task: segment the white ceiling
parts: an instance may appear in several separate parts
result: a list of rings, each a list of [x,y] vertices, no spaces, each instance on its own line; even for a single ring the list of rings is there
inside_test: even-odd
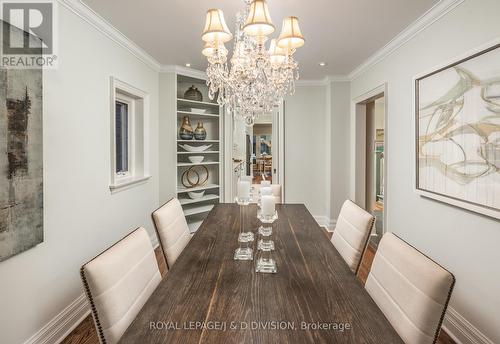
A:
[[[329,75],[346,75],[436,4],[440,0],[268,0],[272,19],[279,32],[283,16],[295,15],[299,17],[302,31],[306,38],[306,44],[296,52],[296,57],[300,64],[301,79],[319,79]],[[205,70],[206,62],[201,53],[202,42],[200,38],[204,23],[206,10],[210,8],[221,8],[224,12],[225,18],[230,30],[234,32],[234,18],[237,11],[243,9],[243,0],[110,0],[82,0],[91,8],[162,64],[183,65],[190,62],[193,69]],[[327,67],[321,67],[317,64],[323,61],[327,63]]]

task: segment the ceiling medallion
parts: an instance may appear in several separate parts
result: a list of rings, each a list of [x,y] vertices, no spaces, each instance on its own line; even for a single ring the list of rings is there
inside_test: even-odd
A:
[[[217,98],[217,102],[222,105],[235,116],[241,116],[247,125],[252,125],[259,115],[269,113],[280,103],[285,95],[294,93],[295,87],[295,80],[299,79],[298,68],[298,63],[294,60],[293,55],[296,49],[304,45],[305,40],[300,30],[297,17],[287,17],[283,20],[282,31],[277,39],[271,39],[267,49],[266,42],[271,34],[276,30],[270,16],[266,0],[245,0],[245,11],[237,13],[232,57],[228,60],[228,51],[224,45],[234,37],[226,25],[222,11],[218,9],[211,9],[207,11],[205,27],[201,38],[205,43],[202,54],[208,58],[207,79],[210,99]]]

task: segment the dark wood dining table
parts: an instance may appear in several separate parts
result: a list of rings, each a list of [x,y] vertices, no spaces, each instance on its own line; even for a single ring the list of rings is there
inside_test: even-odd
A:
[[[157,343],[373,343],[379,344],[402,343],[401,339],[328,239],[304,205],[296,204],[277,205],[278,218],[273,225],[274,257],[277,263],[278,272],[274,274],[255,273],[255,261],[234,261],[233,256],[241,224],[256,233],[260,223],[256,217],[257,207],[253,205],[219,204],[214,207],[199,229],[120,340],[120,344]],[[258,237],[257,233],[253,245],[255,254]]]

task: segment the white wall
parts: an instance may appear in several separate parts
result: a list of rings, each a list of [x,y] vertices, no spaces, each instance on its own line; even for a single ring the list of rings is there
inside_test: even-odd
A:
[[[295,94],[285,99],[285,202],[290,203],[304,203],[321,225],[331,226],[335,221],[343,203],[349,197],[349,166],[350,156],[349,137],[350,123],[349,119],[350,109],[350,81],[334,81],[319,85],[302,85],[297,88]]]
[[[416,36],[410,41],[352,82],[351,99],[355,98],[385,82],[388,82],[388,122],[386,126],[388,134],[387,186],[388,190],[387,206],[389,210],[388,230],[396,233],[453,272],[457,280],[450,306],[496,343],[500,343],[500,329],[497,324],[500,317],[500,278],[498,273],[500,230],[500,222],[458,208],[421,197],[414,192],[414,125],[412,79],[415,75],[425,72],[493,39],[500,37],[500,22],[497,17],[500,12],[500,0],[467,0]]]
[[[0,263],[0,343],[11,344],[22,343],[46,324],[57,314],[83,293],[79,272],[80,265],[88,260],[138,226],[144,225],[152,231],[150,213],[158,205],[158,130],[158,74],[64,7],[59,7],[59,69],[45,72],[44,79],[44,192],[45,237],[44,242],[36,247]],[[110,176],[110,75],[115,77],[149,93],[151,109],[150,116],[150,170],[153,176],[148,182],[125,191],[111,195],[108,187]]]
[[[350,82],[333,82],[330,87],[331,107],[331,155],[330,159],[331,169],[331,187],[330,191],[331,203],[331,219],[335,221],[345,200],[349,198],[349,182],[345,182],[349,180],[350,148],[349,144],[350,138]]]
[[[175,127],[176,119],[176,84],[177,82],[175,73],[160,73],[159,78],[159,124],[158,128],[160,133],[159,138],[159,201],[161,205],[166,202],[176,195],[176,166],[177,152],[176,141],[178,128]],[[167,157],[173,157],[171,160]]]
[[[329,184],[328,172],[329,168],[329,155],[330,115],[327,110],[328,106],[327,86],[299,86],[294,95],[286,98],[285,103],[285,144],[285,202],[290,203],[305,203],[312,215],[319,217],[330,217]]]

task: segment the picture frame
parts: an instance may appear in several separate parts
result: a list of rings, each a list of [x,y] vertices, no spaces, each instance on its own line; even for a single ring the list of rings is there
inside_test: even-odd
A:
[[[500,45],[498,41],[470,52],[464,56],[414,78],[415,152],[415,189],[418,194],[500,220]]]

